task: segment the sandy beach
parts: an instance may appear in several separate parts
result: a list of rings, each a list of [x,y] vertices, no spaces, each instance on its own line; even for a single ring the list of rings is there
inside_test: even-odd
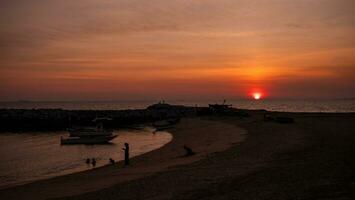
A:
[[[0,191],[0,198],[25,199],[40,199],[55,198],[75,195],[95,191],[109,187],[119,183],[132,180],[151,175],[158,172],[171,170],[171,167],[182,165],[194,162],[207,157],[211,153],[225,150],[234,144],[241,143],[246,137],[246,131],[234,125],[227,124],[224,122],[214,121],[203,119],[183,119],[177,126],[168,131],[172,133],[174,138],[171,142],[159,149],[145,154],[141,156],[133,158],[130,167],[123,167],[122,161],[113,166],[106,166],[87,171],[32,183],[11,188]],[[190,146],[197,154],[188,158],[184,156],[185,152],[182,145]]]
[[[36,182],[6,189],[0,191],[0,199],[48,199],[52,198],[67,199],[353,199],[355,195],[355,136],[354,132],[355,124],[355,114],[269,113],[273,115],[289,116],[295,119],[295,123],[289,124],[282,124],[271,121],[266,123],[263,119],[264,111],[249,111],[251,117],[244,118],[219,116],[200,118],[185,118],[170,131],[175,138],[171,142],[159,149],[133,159],[131,166],[124,168],[120,162],[117,166],[107,166],[79,173]],[[192,148],[197,154],[190,157],[184,157],[183,144]]]

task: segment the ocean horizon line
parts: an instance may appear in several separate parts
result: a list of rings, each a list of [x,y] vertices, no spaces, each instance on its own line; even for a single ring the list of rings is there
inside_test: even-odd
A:
[[[209,102],[207,101],[216,102],[222,102],[222,104],[225,99],[227,101],[225,102],[232,101],[255,101],[254,99],[250,98],[222,98],[218,99],[155,99],[141,100],[137,99],[123,100],[115,99],[109,100],[111,99],[103,100],[92,100],[94,99],[82,100],[78,99],[74,100],[34,100],[30,99],[8,100],[0,100],[0,103],[55,103],[67,103],[84,102],[91,103],[89,102],[97,103],[104,102],[102,103],[109,102],[163,102],[167,103],[172,102]],[[355,100],[355,97],[350,97],[328,98],[315,98],[312,97],[308,98],[266,98],[258,100],[259,101],[276,101],[274,100],[281,101],[301,101],[305,100],[320,101],[343,100]]]

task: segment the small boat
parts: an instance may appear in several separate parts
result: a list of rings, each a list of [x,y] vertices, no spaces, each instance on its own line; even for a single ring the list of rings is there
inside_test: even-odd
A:
[[[69,137],[65,138],[61,137],[61,145],[72,144],[101,144],[108,143],[118,135],[114,135],[112,130],[108,130],[103,128],[103,121],[112,120],[109,118],[97,118],[92,121],[94,122],[98,122],[97,127],[93,128],[84,128],[68,129],[69,135]]]
[[[111,130],[104,129],[103,124],[103,122],[108,121],[113,119],[110,118],[96,118],[92,121],[94,122],[98,123],[97,124],[95,128],[74,128],[68,129],[68,131],[70,135],[70,137],[78,137],[91,136],[89,137],[96,136],[111,136],[113,135],[113,131]]]
[[[116,135],[112,135],[108,136],[96,136],[92,137],[88,136],[84,137],[71,137],[65,138],[61,137],[61,143],[62,145],[75,144],[103,144],[108,143],[116,137],[118,136]]]
[[[177,119],[170,119],[159,121],[153,122],[152,125],[155,129],[154,133],[159,131],[163,131],[171,128],[176,124],[180,122],[180,118],[175,118]]]
[[[177,119],[170,119],[159,121],[153,122],[152,125],[153,127],[158,128],[171,128],[171,127],[179,122],[180,122],[180,118],[175,118]]]
[[[105,130],[101,128],[80,128],[78,129],[68,129],[68,131],[70,135],[70,137],[77,137],[94,136],[109,136],[113,135],[113,131],[111,130]]]
[[[152,126],[153,125],[155,127],[162,127],[171,126],[176,124],[180,122],[180,118],[175,118],[177,119],[169,119],[158,121],[153,122]]]
[[[213,110],[219,111],[228,110],[231,106],[232,108],[232,104],[226,104],[226,99],[225,101],[224,99],[223,104],[209,104],[209,108]]]

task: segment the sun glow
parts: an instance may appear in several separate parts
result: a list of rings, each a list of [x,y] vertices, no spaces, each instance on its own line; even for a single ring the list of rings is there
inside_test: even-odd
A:
[[[253,98],[256,100],[262,99],[260,98],[262,97],[261,93],[253,93]]]

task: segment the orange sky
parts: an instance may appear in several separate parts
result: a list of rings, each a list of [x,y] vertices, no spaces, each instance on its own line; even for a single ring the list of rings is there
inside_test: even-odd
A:
[[[104,0],[52,0],[1,0],[0,8],[0,101],[25,99],[36,100],[131,100],[154,99],[217,99],[245,97],[253,90],[261,90],[269,98],[344,98],[355,97],[355,15],[353,11],[355,1],[351,0],[226,0]]]

